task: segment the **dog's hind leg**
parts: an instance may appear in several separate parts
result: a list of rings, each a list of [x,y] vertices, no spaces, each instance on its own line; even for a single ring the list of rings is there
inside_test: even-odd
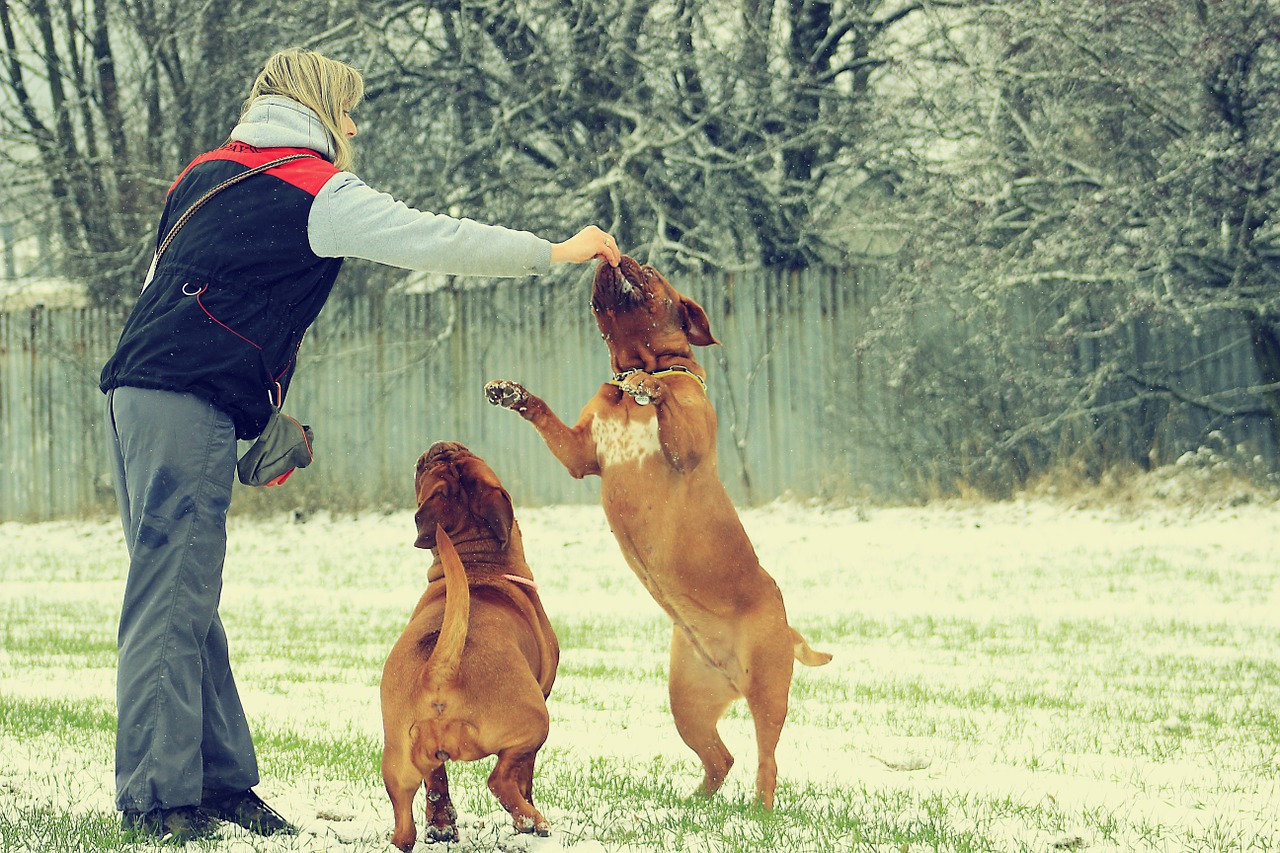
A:
[[[530,754],[526,760],[520,763],[518,770],[518,782],[520,791],[527,801],[533,804],[534,800],[532,787],[536,754]]]
[[[776,750],[788,710],[788,697],[793,667],[790,647],[780,647],[757,654],[751,670],[751,682],[746,691],[746,698],[756,732],[758,765],[756,783],[756,802],[765,809],[773,809],[777,777]]]
[[[506,749],[498,753],[498,758],[488,781],[490,790],[512,817],[515,830],[522,833],[534,833],[543,837],[549,836],[551,831],[550,824],[537,810],[530,801],[532,773],[537,746],[531,750],[524,748]]]
[[[457,815],[449,794],[446,765],[442,763],[431,772],[427,778],[426,802],[427,840],[431,842],[456,842],[458,838],[456,823]]]
[[[401,751],[389,747],[384,750],[382,769],[384,784],[392,805],[394,816],[394,827],[390,843],[402,851],[411,851],[418,840],[413,814],[413,801],[423,782],[423,776],[413,765],[406,750]]]
[[[727,708],[740,694],[723,671],[709,663],[693,644],[683,629],[676,627],[673,632],[669,684],[669,692],[672,712],[678,732],[686,744],[697,754],[703,765],[704,778],[696,793],[705,797],[713,795],[722,785],[734,761],[717,730],[717,723]]]

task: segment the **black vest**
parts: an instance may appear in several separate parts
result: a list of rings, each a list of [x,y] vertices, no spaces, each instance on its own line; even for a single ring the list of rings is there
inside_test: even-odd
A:
[[[318,155],[273,168],[221,191],[191,217],[174,238],[128,318],[116,350],[101,371],[101,390],[127,386],[190,393],[207,400],[233,417],[239,439],[255,438],[266,424],[274,395],[286,393],[302,338],[323,307],[342,264],[342,258],[320,258],[310,248],[307,232],[310,209],[316,195],[338,169]],[[185,210],[208,190],[235,174],[290,154],[316,152],[289,148],[259,148],[235,142],[196,158],[170,188],[158,232],[157,245]]]

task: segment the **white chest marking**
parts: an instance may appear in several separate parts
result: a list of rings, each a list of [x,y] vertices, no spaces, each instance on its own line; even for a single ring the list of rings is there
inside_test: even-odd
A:
[[[613,465],[642,460],[647,457],[662,452],[659,441],[657,417],[642,420],[594,419],[592,423],[592,435],[596,448],[597,458],[602,469]]]

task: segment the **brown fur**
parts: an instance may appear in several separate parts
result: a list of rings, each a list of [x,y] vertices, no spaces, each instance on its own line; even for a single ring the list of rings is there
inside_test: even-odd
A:
[[[745,696],[755,724],[758,753],[756,796],[762,806],[772,808],[776,784],[775,751],[786,715],[794,659],[810,667],[827,663],[831,655],[814,651],[788,623],[780,590],[760,562],[716,471],[716,414],[698,380],[706,376],[691,347],[717,344],[704,309],[675,290],[660,273],[625,256],[617,268],[601,263],[595,277],[591,307],[609,351],[614,374],[638,371],[602,386],[570,428],[546,404],[514,381],[491,381],[485,388],[491,403],[517,411],[537,429],[551,450],[573,476],[600,475],[603,508],[627,562],[674,623],[669,690],[678,733],[704,764],[701,794],[710,795],[721,786],[733,762],[715,727],[732,701]]]
[[[427,784],[426,812],[428,841],[457,841],[456,814],[450,799],[445,763],[499,756],[487,784],[520,831],[549,835],[550,825],[531,803],[534,760],[548,733],[549,719],[545,701],[552,687],[558,663],[559,645],[532,582],[510,498],[490,468],[460,443],[438,442],[419,458],[416,475],[418,547],[435,549],[436,558],[428,571],[428,586],[387,660],[380,686],[385,738],[381,773],[396,817],[391,843],[403,851],[411,851],[417,839],[412,803],[420,786]]]

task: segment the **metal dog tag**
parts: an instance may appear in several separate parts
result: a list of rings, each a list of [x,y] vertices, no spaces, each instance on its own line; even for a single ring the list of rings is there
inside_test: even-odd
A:
[[[642,406],[647,405],[651,402],[651,398],[647,395],[637,395],[633,397],[637,404]]]

